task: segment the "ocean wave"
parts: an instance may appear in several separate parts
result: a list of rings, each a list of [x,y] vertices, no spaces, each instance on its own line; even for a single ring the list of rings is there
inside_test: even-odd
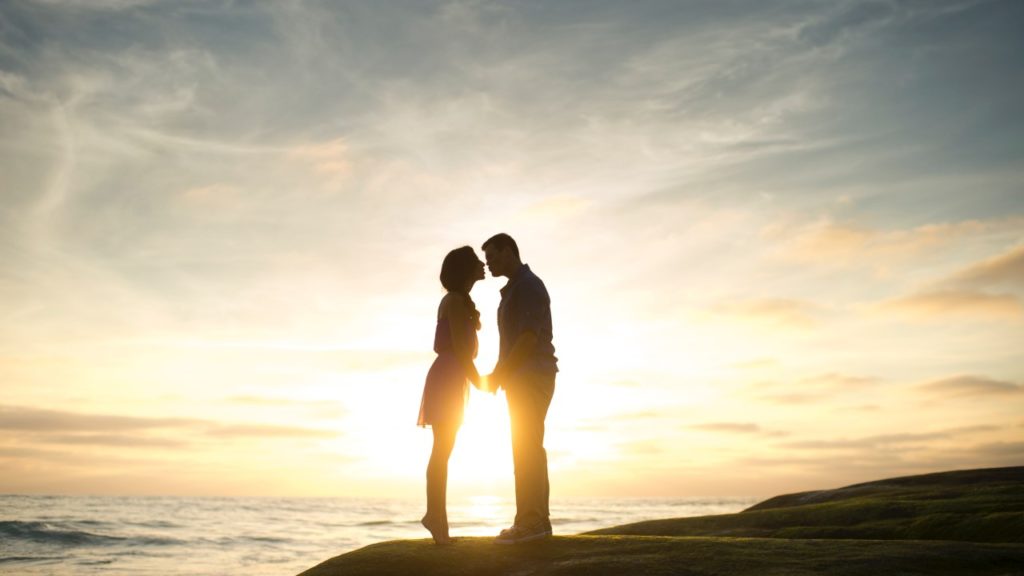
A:
[[[137,526],[147,528],[172,529],[185,527],[181,524],[164,520],[154,520],[152,521],[130,522],[125,522],[125,525]]]
[[[172,538],[150,537],[125,537],[94,533],[76,529],[71,526],[63,526],[56,523],[33,521],[0,521],[0,535],[5,539],[29,541],[47,544],[55,544],[63,546],[133,545],[155,546],[180,544],[184,542]]]
[[[597,523],[605,520],[604,518],[594,517],[554,517],[549,521],[554,525],[565,525],[591,523]]]
[[[294,543],[297,539],[281,536],[282,537],[241,534],[236,535],[212,537],[202,537],[194,539],[188,543],[193,546],[200,545],[210,545],[222,548],[230,548],[238,546],[255,545],[285,545]]]

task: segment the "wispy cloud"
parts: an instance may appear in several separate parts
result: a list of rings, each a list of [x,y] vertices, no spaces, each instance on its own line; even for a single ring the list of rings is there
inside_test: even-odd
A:
[[[819,402],[825,396],[821,393],[785,392],[780,393],[766,394],[759,396],[761,400],[772,403],[783,405],[804,405]]]
[[[232,404],[248,406],[274,408],[285,407],[295,408],[324,415],[333,418],[340,418],[347,413],[345,407],[335,402],[296,400],[291,398],[276,396],[240,395],[226,398],[225,401]]]
[[[688,428],[699,430],[714,432],[747,433],[760,433],[762,430],[759,425],[752,423],[720,422],[699,424],[688,426]]]
[[[787,448],[806,450],[861,450],[894,448],[905,449],[916,446],[932,443],[939,440],[948,440],[953,439],[961,441],[974,435],[1000,430],[998,426],[990,425],[977,425],[973,426],[954,428],[932,432],[885,434],[849,439],[807,440],[788,442],[781,444]]]
[[[970,291],[937,291],[916,294],[881,303],[878,308],[880,312],[901,314],[911,318],[929,321],[938,321],[950,318],[973,318],[1017,321],[1024,313],[1024,306],[1017,296],[1006,294],[992,294]]]
[[[137,434],[177,432],[184,432],[193,438],[210,437],[255,438],[285,438],[290,437],[325,438],[338,436],[337,432],[311,428],[262,424],[226,423],[199,419],[142,417],[84,413],[10,406],[0,406],[0,429],[31,434],[27,437],[30,442],[38,435],[40,440],[46,443],[103,445],[110,446],[175,447],[185,445],[184,441],[168,440],[161,437],[141,437]]]
[[[907,228],[886,229],[870,227],[852,222],[842,222],[827,218],[806,223],[792,222],[781,222],[765,227],[761,232],[762,236],[773,243],[775,252],[780,256],[800,262],[826,265],[836,267],[864,268],[880,272],[892,272],[894,267],[904,265],[912,259],[946,246],[969,239],[992,237],[1014,237],[1024,225],[1024,218],[1014,215],[983,220],[976,219],[953,222],[933,223]]]
[[[774,327],[804,330],[816,327],[822,314],[822,308],[810,302],[798,300],[781,298],[764,299],[724,302],[715,305],[711,310],[714,314],[727,318],[749,323]]]
[[[807,386],[840,389],[862,389],[874,385],[879,384],[882,380],[876,377],[845,374],[834,372],[829,372],[808,377],[801,380],[800,386]]]
[[[998,442],[994,443],[988,443],[982,444],[972,447],[972,451],[982,454],[1004,458],[1008,458],[1007,463],[1014,462],[1019,462],[1021,458],[1024,458],[1024,442]]]
[[[1013,248],[1006,252],[972,265],[954,274],[942,282],[949,285],[982,288],[997,288],[1024,289],[1024,244]]]
[[[45,433],[32,436],[33,444],[42,444],[96,446],[124,448],[163,449],[173,449],[185,447],[190,443],[180,438],[161,438],[122,434],[93,434],[89,433],[73,434],[53,434]]]
[[[88,432],[111,431],[134,431],[156,429],[200,427],[207,424],[202,420],[183,418],[148,418],[129,416],[93,414],[13,406],[0,406],[0,428],[8,430],[31,431],[79,431]]]
[[[211,436],[249,438],[330,438],[338,436],[338,432],[291,426],[282,426],[259,424],[220,424],[208,427],[206,433]]]
[[[860,3],[841,4],[834,9],[832,13],[825,16],[816,18],[801,27],[798,32],[798,38],[816,46],[822,46],[834,41],[844,34],[849,34],[873,26],[879,26],[895,14],[894,6],[886,2],[862,2]]]
[[[752,435],[756,435],[766,437],[782,437],[790,435],[789,431],[778,430],[767,430],[755,423],[743,422],[709,422],[711,423],[696,424],[687,426],[688,429],[721,434]]]
[[[1014,396],[1024,394],[1024,385],[1012,382],[999,380],[983,376],[965,375],[960,375],[933,381],[919,385],[919,389],[930,394],[953,398],[964,397],[989,397]]]
[[[748,386],[749,393],[760,400],[770,403],[782,405],[798,405],[825,402],[835,397],[848,393],[862,394],[883,382],[881,378],[870,376],[847,374],[836,372],[827,372],[785,381],[760,381]]]

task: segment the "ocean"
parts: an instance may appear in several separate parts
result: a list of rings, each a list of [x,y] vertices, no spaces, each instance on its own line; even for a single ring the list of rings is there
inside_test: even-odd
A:
[[[425,505],[419,500],[338,498],[139,497],[0,495],[0,574],[36,575],[113,575],[208,576],[244,573],[251,576],[294,575],[336,555],[376,542],[396,539],[429,537],[419,523]],[[555,533],[565,535],[641,520],[737,512],[757,502],[755,498],[698,498],[690,499],[588,499],[552,501],[552,521]],[[514,515],[514,501],[493,497],[473,497],[448,503],[451,536],[491,536],[507,526]]]

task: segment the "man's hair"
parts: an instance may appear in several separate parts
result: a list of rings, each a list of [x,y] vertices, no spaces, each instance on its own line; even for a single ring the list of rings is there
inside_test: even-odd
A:
[[[502,250],[510,248],[517,259],[520,259],[519,249],[514,239],[506,233],[499,233],[486,240],[482,246],[482,250],[486,251],[489,246],[493,246],[495,249]]]
[[[463,293],[467,282],[474,272],[479,260],[472,248],[468,245],[449,251],[443,261],[440,276],[440,282],[447,291]]]

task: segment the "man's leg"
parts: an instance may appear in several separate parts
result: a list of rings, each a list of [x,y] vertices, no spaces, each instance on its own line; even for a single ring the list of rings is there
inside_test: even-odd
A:
[[[554,386],[554,375],[531,375],[518,381],[506,391],[511,424],[517,510],[515,526],[530,526],[540,521],[549,526],[549,487],[546,452],[543,445],[545,429],[544,422],[552,398]]]

